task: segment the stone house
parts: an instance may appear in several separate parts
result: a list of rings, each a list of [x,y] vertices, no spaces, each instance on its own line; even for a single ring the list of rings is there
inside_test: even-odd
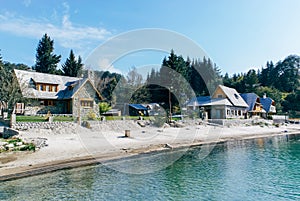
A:
[[[248,106],[248,105],[243,99],[240,95],[235,89],[223,86],[224,85],[219,85],[214,92],[211,97],[209,96],[197,97],[193,99],[188,103],[187,107],[191,109],[199,108],[200,109],[204,111],[207,115],[208,119],[217,119],[240,118],[244,118],[246,114]]]
[[[56,75],[14,69],[14,73],[18,81],[23,97],[27,99],[25,104],[21,111],[17,110],[19,114],[30,115],[47,114],[49,111],[52,114],[68,114],[74,117],[85,117],[88,113],[92,112],[99,116],[99,110],[98,103],[103,99],[101,95],[94,86],[92,82],[89,78],[80,78]]]

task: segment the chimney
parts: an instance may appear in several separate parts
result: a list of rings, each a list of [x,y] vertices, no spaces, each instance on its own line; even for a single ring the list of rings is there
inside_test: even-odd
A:
[[[263,96],[264,99],[268,97],[267,96],[265,92]]]

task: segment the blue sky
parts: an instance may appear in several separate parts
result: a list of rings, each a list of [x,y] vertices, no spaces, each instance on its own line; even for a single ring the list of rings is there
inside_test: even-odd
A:
[[[260,68],[269,60],[276,62],[291,54],[300,54],[300,0],[230,0],[226,1],[216,0],[153,0],[149,1],[141,0],[132,0],[90,1],[76,0],[71,1],[19,0],[0,0],[0,47],[3,60],[18,63],[24,63],[30,66],[34,65],[36,49],[38,42],[46,31],[54,41],[55,53],[62,55],[62,64],[68,56],[71,49],[85,60],[93,49],[104,43],[108,39],[124,32],[146,28],[157,28],[169,30],[184,35],[199,45],[221,69],[223,73],[227,72],[231,74],[246,71],[252,68]],[[131,55],[113,64],[116,69],[126,70],[133,66],[139,66],[151,64],[160,64],[162,59],[167,53],[158,52],[152,53],[148,51],[143,54],[139,53]]]

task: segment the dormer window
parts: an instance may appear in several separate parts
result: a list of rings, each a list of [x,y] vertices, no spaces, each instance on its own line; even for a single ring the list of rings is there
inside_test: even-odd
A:
[[[223,98],[222,94],[218,94],[217,97],[219,98]]]
[[[58,90],[58,85],[53,84],[38,83],[36,84],[36,88],[38,91],[51,92],[57,92]]]

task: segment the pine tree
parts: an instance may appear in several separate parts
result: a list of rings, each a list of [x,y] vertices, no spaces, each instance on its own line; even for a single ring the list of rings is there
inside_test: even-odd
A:
[[[54,74],[58,73],[57,72],[57,65],[60,61],[61,57],[62,56],[53,54],[54,49],[53,44],[54,46],[54,42],[46,33],[39,42],[37,49],[36,58],[35,70],[38,72]]]
[[[3,63],[1,55],[0,56],[0,101],[3,101],[7,103],[9,110],[9,112],[13,112],[13,108],[17,102],[24,102],[24,100],[21,93],[20,87],[16,78],[13,74],[13,69],[16,68],[21,68],[27,65],[19,64],[12,64],[8,62]]]
[[[70,53],[69,58],[67,58],[66,62],[62,66],[63,75],[67,76],[76,77],[80,76],[82,72],[83,66],[80,55],[78,58],[78,60],[77,61],[73,52],[73,50],[71,50]]]

